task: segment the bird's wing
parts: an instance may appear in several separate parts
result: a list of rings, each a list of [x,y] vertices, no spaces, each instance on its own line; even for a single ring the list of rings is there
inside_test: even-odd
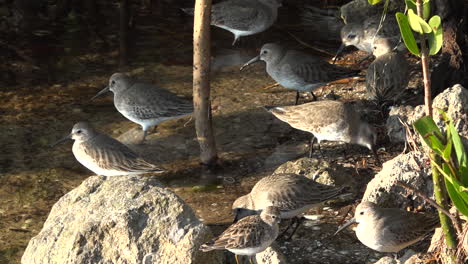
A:
[[[164,171],[160,169],[153,164],[147,162],[140,157],[128,147],[122,143],[106,135],[98,135],[94,140],[99,140],[99,144],[95,144],[92,142],[86,143],[92,145],[84,149],[97,163],[99,167],[109,170],[115,170],[131,172],[160,172]]]
[[[439,224],[439,220],[438,216],[418,213],[414,213],[402,211],[398,209],[385,209],[388,210],[394,210],[396,213],[388,215],[385,219],[386,223],[382,226],[388,226],[389,231],[396,236],[399,241],[403,242],[409,242],[423,237],[435,229]]]
[[[125,106],[122,106],[142,119],[148,119],[170,117],[185,115],[193,112],[193,105],[191,101],[184,99],[169,91],[164,89],[158,88],[152,85],[140,84],[128,90],[126,94],[127,98]]]
[[[219,236],[209,243],[206,244],[213,249],[241,249],[249,247],[255,247],[260,246],[262,238],[266,233],[266,224],[262,221],[258,215],[250,216],[243,218],[237,223],[232,225]]]
[[[255,1],[235,0],[237,1],[225,1],[215,5],[213,5],[212,11],[211,24],[218,26],[225,26],[230,27],[237,30],[249,30],[252,26],[251,21],[255,21],[260,12],[258,6],[254,5]]]

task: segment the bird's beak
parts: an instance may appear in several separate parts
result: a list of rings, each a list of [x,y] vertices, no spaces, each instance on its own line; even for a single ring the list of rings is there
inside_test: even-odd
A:
[[[90,101],[92,101],[96,98],[109,91],[109,86],[106,86],[105,88],[100,91],[93,97],[92,97]]]
[[[64,142],[64,141],[68,140],[72,138],[72,134],[70,134],[62,138],[56,142],[51,145],[50,146],[50,147],[54,147],[59,144]]]
[[[241,67],[240,70],[241,71],[245,68],[251,64],[255,63],[261,60],[260,57],[260,55],[259,55],[255,57],[250,60]]]
[[[349,226],[355,223],[356,223],[356,221],[354,217],[351,219],[346,223],[340,227],[339,228],[334,234],[335,235],[343,230]]]
[[[234,215],[234,219],[232,224],[233,224],[237,222],[240,220],[240,214],[238,209],[237,209],[233,211]]]
[[[334,58],[333,59],[333,63],[334,65],[336,61],[343,51],[346,46],[344,43],[342,43],[339,48]]]

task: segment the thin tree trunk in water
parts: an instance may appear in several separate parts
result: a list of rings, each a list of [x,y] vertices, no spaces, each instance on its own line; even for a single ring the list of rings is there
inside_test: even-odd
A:
[[[120,66],[122,67],[127,65],[128,61],[128,35],[129,13],[129,0],[121,0],[120,3],[120,51],[119,55],[120,59]]]
[[[217,154],[212,125],[210,97],[210,35],[211,5],[212,0],[196,0],[194,14],[194,39],[193,46],[194,50],[193,65],[193,96],[195,124],[197,137],[200,147],[200,155],[201,163],[209,167],[216,166]]]

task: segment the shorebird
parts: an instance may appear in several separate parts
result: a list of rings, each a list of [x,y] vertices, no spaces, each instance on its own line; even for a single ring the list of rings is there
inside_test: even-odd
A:
[[[260,54],[243,65],[240,70],[242,70],[250,64],[263,60],[266,64],[266,71],[273,79],[286,88],[296,90],[296,105],[298,102],[299,96],[299,92],[310,92],[315,100],[316,98],[312,91],[330,82],[341,79],[356,76],[357,71],[351,70],[333,65],[314,56],[298,51],[286,49],[280,45],[273,43],[267,43],[262,46]]]
[[[303,218],[298,216],[300,216],[311,208],[316,207],[327,201],[338,197],[343,192],[343,188],[339,188],[322,184],[301,175],[293,174],[274,174],[263,178],[257,182],[249,193],[236,199],[232,206],[235,216],[235,222],[246,216],[260,213],[269,206],[276,206],[280,211],[280,215],[281,219],[292,219],[291,223],[283,233],[285,233],[294,222],[296,222],[296,226],[289,238],[291,238],[299,226]]]
[[[140,82],[122,73],[114,73],[109,80],[109,85],[102,90],[91,99],[92,100],[109,91],[114,92],[114,105],[119,112],[125,117],[131,121],[138,124],[142,127],[143,131],[142,144],[147,136],[148,130],[153,127],[164,121],[175,119],[189,115],[193,112],[193,106],[192,102],[183,98],[179,97],[173,93],[164,89],[159,88],[151,84]]]
[[[400,43],[400,34],[398,24],[394,16],[386,16],[385,20],[381,22],[381,14],[369,17],[362,23],[347,23],[341,30],[341,37],[342,43],[338,50],[334,60],[341,54],[345,47],[350,46],[354,46],[360,50],[364,51],[370,54],[372,54],[374,50],[374,42],[379,39],[386,39],[393,49],[395,47]]]
[[[391,101],[395,101],[402,95],[408,84],[410,76],[410,67],[403,53],[393,48],[390,42],[386,39],[379,39],[374,42],[374,49],[373,54],[377,57],[369,66],[366,76],[366,90],[370,99],[375,100],[380,104]]]
[[[221,250],[225,249],[235,254],[236,263],[239,264],[238,255],[247,255],[251,264],[252,264],[252,256],[265,250],[278,237],[278,224],[280,220],[280,214],[279,209],[273,206],[269,206],[259,215],[254,215],[248,216],[231,225],[218,237],[207,243],[202,245],[199,249],[205,252],[213,250]]]
[[[211,12],[211,25],[230,31],[234,36],[233,46],[237,42],[240,37],[253,35],[264,31],[273,25],[277,18],[277,10],[281,5],[281,0],[228,0],[213,5]],[[194,8],[184,8],[183,11],[188,14],[194,16]]]
[[[79,122],[74,125],[70,134],[53,144],[54,146],[68,139],[73,139],[74,143],[72,149],[75,158],[84,166],[98,175],[107,176],[136,175],[147,173],[160,173],[164,171],[155,165],[147,162],[125,145],[111,137],[97,131],[86,122]]]
[[[375,146],[377,138],[376,132],[368,123],[361,120],[359,115],[354,109],[352,105],[337,101],[327,100],[323,100],[294,106],[264,107],[270,112],[282,121],[287,123],[294,128],[311,133],[313,136],[310,143],[309,156],[312,156],[313,143],[316,138],[320,147],[321,140],[336,141],[361,145],[371,150],[375,157],[378,164],[380,163]]]
[[[381,252],[395,253],[423,239],[435,229],[439,224],[439,216],[409,212],[396,208],[379,208],[375,203],[364,201],[359,204],[356,209],[354,218],[353,218],[337,230],[335,234],[341,231],[353,223],[357,223],[356,235],[360,242],[372,249]]]

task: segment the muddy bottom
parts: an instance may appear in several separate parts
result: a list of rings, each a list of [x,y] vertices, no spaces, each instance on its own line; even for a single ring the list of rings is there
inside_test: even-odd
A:
[[[98,129],[122,141],[151,161],[160,165],[169,172],[158,177],[188,203],[200,218],[218,234],[232,222],[231,205],[236,198],[247,193],[260,178],[271,173],[281,164],[307,155],[310,135],[293,129],[264,110],[264,105],[287,105],[295,103],[295,92],[278,86],[266,73],[264,64],[260,63],[240,72],[239,65],[258,51],[248,46],[259,47],[258,41],[241,43],[240,48],[230,46],[232,36],[221,30],[213,29],[213,38],[222,40],[213,44],[214,50],[212,82],[213,125],[221,168],[214,174],[205,174],[199,164],[199,150],[193,120],[186,118],[165,122],[151,132],[144,145],[136,144],[141,136],[141,128],[127,120],[116,111],[110,95],[91,102],[90,98],[106,85],[111,74],[118,71],[117,47],[108,50],[73,57],[68,68],[61,68],[57,79],[50,83],[35,80],[38,72],[25,74],[18,85],[0,91],[0,145],[0,216],[0,263],[18,263],[29,240],[39,232],[53,204],[62,196],[80,184],[91,173],[73,158],[70,142],[51,148],[50,144],[68,134],[74,123],[84,120],[91,122]],[[192,97],[191,32],[190,24],[179,28],[176,34],[169,34],[165,28],[152,21],[137,28],[142,35],[137,42],[138,48],[130,66],[123,70],[134,76],[153,83],[183,96]],[[317,215],[318,220],[307,220],[289,242],[282,237],[276,242],[288,259],[288,263],[362,263],[376,261],[381,255],[369,250],[359,243],[352,232],[348,230],[333,238],[332,235],[352,204],[332,204],[320,212],[311,211],[307,215]],[[383,163],[403,151],[403,145],[391,145],[386,138],[383,115],[378,106],[365,100],[364,81],[356,79],[350,79],[344,82],[326,86],[316,92],[320,100],[327,98],[356,102],[362,113],[379,131],[379,154]],[[354,168],[354,178],[363,192],[366,184],[380,169],[366,148],[335,143],[324,143],[322,153],[314,152],[313,157],[326,160],[335,165]],[[356,69],[362,67],[355,63],[364,54],[357,52],[347,54],[341,63]],[[300,102],[309,102],[311,98],[304,95]],[[413,89],[419,85],[412,83]]]

